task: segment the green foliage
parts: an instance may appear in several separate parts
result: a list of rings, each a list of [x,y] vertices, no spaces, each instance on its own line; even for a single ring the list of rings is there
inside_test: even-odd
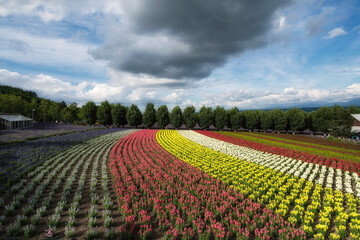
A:
[[[260,111],[258,110],[253,111],[249,110],[247,110],[242,113],[245,118],[245,124],[246,128],[252,131],[254,129],[259,129],[260,127]]]
[[[223,129],[226,125],[228,122],[228,117],[227,112],[223,107],[217,106],[214,111],[214,116],[215,122],[214,120],[215,126],[218,130],[219,130]]]
[[[347,108],[348,113],[353,114],[360,114],[360,108],[358,107],[356,107],[352,105],[350,106],[349,106],[348,110]]]
[[[113,104],[111,107],[111,115],[113,123],[116,127],[123,126],[127,123],[126,114],[127,112],[126,107],[125,107],[118,103],[117,105]]]
[[[238,129],[242,127],[245,127],[245,119],[242,113],[239,112],[237,113],[233,116],[231,122],[232,120],[232,129],[234,130]]]
[[[108,126],[112,124],[111,106],[108,101],[103,101],[99,107],[98,106],[97,113],[97,118],[99,122],[105,126]]]
[[[0,112],[9,113],[17,113],[31,117],[31,108],[29,103],[21,98],[21,97],[14,95],[4,94],[0,94]]]
[[[97,108],[96,104],[92,101],[88,101],[82,108],[81,110],[82,112],[83,118],[87,124],[92,125],[94,125],[96,123],[97,113]]]
[[[137,106],[138,105],[132,104],[126,114],[126,118],[128,123],[130,126],[135,127],[141,124],[142,122],[142,114]]]
[[[272,109],[274,110],[270,110],[269,113],[270,114],[273,121],[273,126],[274,130],[280,131],[281,130],[285,130],[287,126],[287,118],[285,112],[279,109]]]
[[[167,106],[165,105],[161,105],[157,110],[156,115],[157,123],[160,129],[161,128],[165,128],[170,122],[169,112]]]
[[[65,108],[61,110],[60,114],[60,118],[62,122],[71,123],[72,123],[77,120],[78,120],[78,116],[79,110],[76,103],[72,103],[72,104]]]
[[[349,112],[345,110],[346,109],[340,106],[336,105],[332,108],[332,111],[333,117],[330,124],[331,132],[333,136],[349,137],[351,134],[351,130],[353,122],[353,119]]]
[[[235,123],[235,117],[238,112],[239,114],[239,109],[236,107],[231,108],[230,111],[229,109],[227,113],[228,115],[228,127],[234,130],[235,128],[233,126]]]
[[[195,127],[197,121],[197,117],[195,111],[195,107],[193,106],[187,106],[184,110],[183,115],[183,119],[186,126],[186,127],[191,129]]]
[[[38,97],[36,93],[31,91],[27,91],[22,89],[8,86],[2,85],[0,85],[0,94],[5,94],[10,95],[17,96],[28,102],[31,102],[33,98],[34,99],[37,99]]]
[[[271,129],[273,129],[274,125],[274,122],[272,117],[271,112],[268,112],[263,110],[259,112],[260,118],[260,128],[264,130]]]
[[[297,131],[304,130],[306,125],[306,122],[305,122],[307,115],[304,111],[298,108],[292,108],[286,111],[286,115],[288,122],[288,128],[292,131]]]
[[[144,125],[148,128],[151,128],[156,122],[156,110],[153,103],[147,103],[145,110],[143,114],[143,121]]]
[[[178,128],[182,125],[183,121],[182,112],[179,106],[175,106],[172,110],[170,116],[170,121],[173,127]]]
[[[198,115],[199,121],[199,123],[200,127],[204,128],[204,129],[209,127],[212,123],[213,125],[213,116],[214,118],[213,112],[211,107],[208,107],[202,106],[200,110]]]
[[[315,111],[315,112],[311,114],[312,118],[312,126],[315,131],[323,132],[328,133],[330,129],[331,122],[333,117],[332,109],[329,107],[320,107],[320,108]]]

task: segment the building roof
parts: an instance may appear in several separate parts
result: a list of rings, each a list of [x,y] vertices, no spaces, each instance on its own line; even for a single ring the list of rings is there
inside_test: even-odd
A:
[[[360,122],[360,114],[352,114],[350,115],[356,119],[356,120]]]
[[[7,120],[8,121],[25,121],[34,120],[32,119],[19,114],[0,114],[0,118],[3,119]]]

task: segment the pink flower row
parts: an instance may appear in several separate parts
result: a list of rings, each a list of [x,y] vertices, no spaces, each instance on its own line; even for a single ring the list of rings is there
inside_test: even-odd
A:
[[[285,221],[279,216],[255,203],[224,183],[178,159],[169,153],[156,142],[156,130],[142,130],[126,136],[115,145],[111,152],[109,166],[114,177],[114,186],[118,199],[118,204],[125,223],[124,231],[131,235],[140,225],[139,237],[143,239],[151,237],[151,223],[155,222],[164,233],[167,239],[191,239],[195,238],[202,239],[224,239],[228,238],[249,239],[256,237],[260,239],[306,239],[303,231],[296,228]]]

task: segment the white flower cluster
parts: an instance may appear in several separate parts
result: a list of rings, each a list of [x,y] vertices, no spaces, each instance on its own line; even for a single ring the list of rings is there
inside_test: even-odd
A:
[[[336,189],[342,191],[343,184],[342,177],[342,171],[340,169],[336,169],[336,178],[335,185]]]
[[[321,171],[320,169],[319,177],[316,181],[316,184],[323,185],[325,181],[325,176],[327,171],[327,167],[325,166],[321,166]]]
[[[333,168],[329,168],[329,169],[326,181],[326,187],[331,188],[332,188],[334,180],[334,174],[335,172]]]
[[[311,174],[309,175],[308,180],[308,181],[313,182],[315,182],[315,180],[320,170],[320,165],[316,164],[310,163],[314,168]]]
[[[360,180],[357,173],[353,173],[351,177],[346,171],[345,173],[341,170],[326,166],[312,163],[304,162],[300,160],[294,159],[260,151],[236,145],[209,137],[193,131],[183,130],[178,130],[179,134],[188,139],[201,145],[237,158],[258,164],[279,171],[293,175],[323,186],[325,184],[326,187],[332,188],[335,183],[335,188],[341,191],[345,186],[345,191],[354,195],[351,185],[353,180],[357,184],[356,186],[358,196],[360,196]],[[336,172],[336,179],[335,176],[335,170]],[[344,182],[343,179],[343,174],[344,176]]]
[[[353,190],[352,189],[352,181],[350,173],[347,171],[345,171],[344,180],[343,184],[345,188],[345,191],[348,193],[354,194]]]
[[[352,178],[354,182],[356,190],[356,195],[359,199],[360,197],[360,179],[358,174],[354,172],[352,174]]]

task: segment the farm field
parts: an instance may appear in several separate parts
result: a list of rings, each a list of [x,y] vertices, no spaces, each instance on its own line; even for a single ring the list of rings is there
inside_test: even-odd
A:
[[[94,131],[77,131],[77,132],[29,141],[0,146],[0,164],[1,168],[0,175],[0,192],[4,190],[4,185],[11,185],[20,180],[21,177],[29,171],[37,166],[42,161],[70,147],[96,137],[109,133],[118,131],[122,129],[112,128],[114,129],[102,129]]]
[[[340,146],[327,145],[320,141],[314,144],[296,139],[286,139],[258,134],[244,134],[204,131],[176,130],[122,130],[102,135],[61,150],[30,170],[24,168],[24,172],[14,185],[5,185],[5,192],[0,199],[0,237],[26,237],[37,239],[45,237],[45,229],[54,229],[54,238],[77,239],[267,239],[360,239],[360,168],[358,150]]]
[[[69,124],[47,123],[35,123],[33,127],[29,128],[9,130],[2,130],[0,136],[0,142],[1,144],[18,141],[24,141],[30,139],[40,138],[53,135],[63,134],[81,131],[85,131],[94,130],[100,129],[100,127],[96,127],[79,125]]]

